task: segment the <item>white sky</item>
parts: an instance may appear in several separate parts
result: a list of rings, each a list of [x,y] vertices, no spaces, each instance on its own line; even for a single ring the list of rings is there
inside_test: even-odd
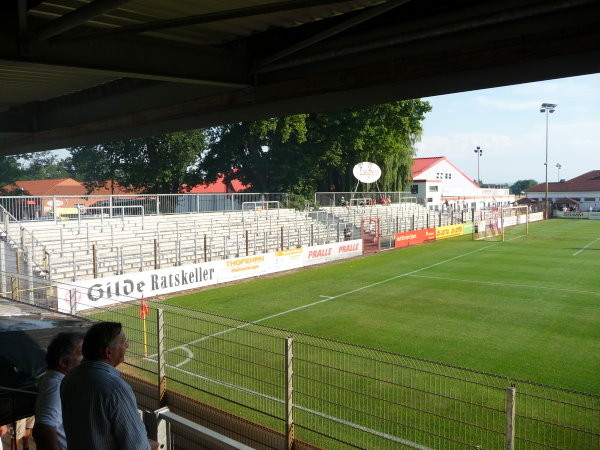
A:
[[[478,145],[484,150],[480,160],[480,177],[483,183],[511,183],[523,179],[534,179],[539,182],[545,182],[545,115],[539,111],[542,102],[558,104],[555,112],[549,115],[548,182],[558,181],[556,163],[561,163],[560,178],[570,179],[589,171],[600,169],[600,74],[585,76],[567,78],[425,98],[432,106],[432,111],[427,115],[423,125],[424,131],[422,140],[417,146],[417,157],[445,156],[472,179],[477,179],[477,157],[474,150]]]

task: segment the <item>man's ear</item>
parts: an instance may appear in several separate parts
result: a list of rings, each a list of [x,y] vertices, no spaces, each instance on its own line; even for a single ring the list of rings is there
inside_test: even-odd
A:
[[[61,369],[65,369],[67,366],[68,368],[68,363],[65,357],[60,357],[58,361],[58,367]]]
[[[110,359],[110,358],[112,354],[112,348],[110,346],[106,346],[104,350],[104,359]]]

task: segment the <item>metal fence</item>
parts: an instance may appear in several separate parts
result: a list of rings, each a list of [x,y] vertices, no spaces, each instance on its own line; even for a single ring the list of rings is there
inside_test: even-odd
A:
[[[38,220],[19,220],[0,205],[0,231],[11,245],[7,252],[21,252],[9,258],[23,261],[17,273],[32,273],[47,278],[74,281],[182,265],[265,253],[280,250],[338,242],[348,238],[347,229],[351,240],[360,238],[362,220],[366,217],[378,217],[381,221],[381,247],[394,247],[394,234],[399,232],[466,222],[473,218],[473,212],[468,210],[443,212],[431,211],[410,202],[382,206],[378,205],[342,207],[333,206],[325,209],[301,212],[290,209],[281,209],[276,201],[266,201],[242,202],[240,210],[208,213],[159,216],[138,214],[142,206],[112,207],[112,214],[123,213],[118,217],[96,213],[98,207],[90,208],[94,215],[83,221],[81,213],[76,219],[57,222]]]
[[[356,206],[382,204],[395,204],[408,203],[417,204],[417,198],[409,192],[390,192],[379,191],[375,192],[316,192],[314,200],[316,205],[322,208],[336,206]]]
[[[88,218],[123,216],[170,214],[176,214],[221,211],[231,211],[242,210],[242,204],[249,202],[279,202],[286,207],[290,207],[291,203],[297,201],[293,196],[283,193],[229,193],[227,194],[142,194],[120,195],[24,196],[0,196],[0,206],[4,207],[16,220],[51,220],[58,221],[66,219],[79,219],[84,220]]]
[[[290,446],[295,438],[325,448],[509,449],[600,449],[600,396],[582,393],[494,375],[379,350],[275,328],[157,302],[148,302],[152,313],[145,321],[139,318],[139,301],[132,304],[85,311],[86,316],[99,320],[116,320],[124,324],[130,345],[127,362],[131,370],[155,381],[157,397],[167,388],[235,415],[242,416],[285,435]]]

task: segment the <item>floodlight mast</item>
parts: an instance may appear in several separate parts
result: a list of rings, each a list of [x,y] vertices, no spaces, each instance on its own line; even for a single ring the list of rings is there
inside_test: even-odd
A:
[[[540,110],[541,113],[545,113],[546,117],[546,134],[545,157],[545,214],[547,220],[548,218],[548,211],[549,207],[548,196],[548,113],[553,113],[558,105],[550,103],[542,103]]]
[[[480,158],[482,155],[483,150],[482,150],[478,145],[474,151],[477,155],[477,183],[481,188],[480,170],[479,172],[480,162]]]

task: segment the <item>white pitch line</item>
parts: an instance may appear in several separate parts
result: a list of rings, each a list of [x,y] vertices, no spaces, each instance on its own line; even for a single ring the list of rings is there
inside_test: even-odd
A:
[[[584,247],[580,249],[571,256],[576,256],[580,253],[587,248],[592,245],[599,240],[600,240],[600,237],[598,237],[598,238],[594,240],[589,243]]]
[[[342,419],[323,413],[300,406],[296,404],[295,408],[323,418],[366,432],[370,434],[384,438],[390,441],[395,442],[413,448],[421,450],[434,450],[414,442],[406,440],[396,436],[376,430]],[[284,400],[249,389],[240,387],[229,383],[224,382],[202,375],[197,374],[178,367],[167,365],[188,375],[213,383],[270,400],[284,405]]]
[[[321,300],[304,305],[274,314],[251,322],[247,322],[236,327],[229,328],[216,333],[211,334],[182,345],[165,351],[168,352],[204,341],[205,340],[259,323],[283,315],[317,305],[355,293],[401,278],[406,277],[455,260],[481,251],[498,245],[501,243],[494,243],[460,255],[430,265],[383,280],[342,293],[335,296],[328,297]],[[150,360],[158,355],[154,354],[146,358]]]
[[[451,278],[431,276],[419,275],[411,275],[411,277],[442,280],[478,284],[494,285],[506,287],[517,287],[535,289],[542,289],[556,291],[560,291],[572,293],[587,294],[596,295],[600,295],[600,292],[571,289],[562,288],[550,287],[535,285],[516,284],[510,283],[491,282],[487,281],[470,280]]]

